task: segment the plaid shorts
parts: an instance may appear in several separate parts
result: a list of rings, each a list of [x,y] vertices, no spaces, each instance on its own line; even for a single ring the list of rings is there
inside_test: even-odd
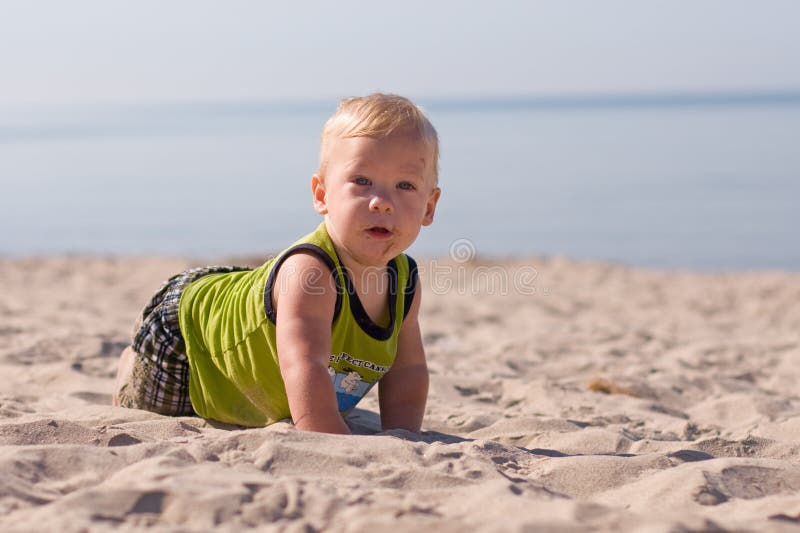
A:
[[[248,270],[241,267],[225,267],[213,266],[190,269],[174,276],[165,282],[145,307],[134,328],[132,348],[136,355],[132,371],[127,382],[123,384],[118,392],[119,406],[146,410],[166,415],[179,416],[195,415],[189,396],[189,364],[186,354],[184,339],[180,331],[178,315],[180,298],[183,291],[189,284],[206,275]]]

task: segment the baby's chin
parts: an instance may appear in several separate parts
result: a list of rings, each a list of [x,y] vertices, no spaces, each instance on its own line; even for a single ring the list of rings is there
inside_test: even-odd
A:
[[[402,247],[390,242],[372,242],[365,246],[354,246],[348,250],[348,255],[360,265],[364,267],[377,268],[383,268],[394,258],[402,252]]]
[[[359,263],[368,267],[383,268],[401,252],[395,252],[394,248],[390,248],[379,253],[369,253],[359,254]]]

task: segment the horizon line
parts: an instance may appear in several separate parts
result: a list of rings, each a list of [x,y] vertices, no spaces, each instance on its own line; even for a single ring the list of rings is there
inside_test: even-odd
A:
[[[543,94],[510,96],[502,98],[491,97],[487,98],[434,99],[430,100],[432,108],[448,110],[489,109],[580,109],[603,108],[680,107],[745,106],[752,105],[800,105],[800,89],[784,89],[782,90],[754,90],[724,91],[720,90],[698,91],[654,91],[590,93],[582,94]]]
[[[412,100],[425,108],[451,110],[464,110],[480,108],[529,108],[643,107],[768,104],[789,105],[800,103],[800,87],[777,89],[737,89],[627,91],[521,93],[447,96],[442,95],[416,96]],[[0,109],[17,108],[156,108],[170,107],[177,108],[212,108],[234,110],[291,111],[314,110],[333,107],[340,97],[324,98],[313,97],[300,99],[282,98],[271,99],[267,98],[230,98],[186,100],[129,100],[88,102],[18,103],[0,102]]]
[[[21,113],[22,123],[0,125],[0,143],[33,140],[56,140],[69,138],[122,137],[168,133],[175,119],[185,120],[187,114],[201,119],[217,117],[257,117],[269,115],[331,114],[339,100],[308,99],[304,100],[218,100],[113,102],[31,105],[15,110]],[[800,89],[787,88],[780,90],[759,90],[655,91],[558,94],[499,95],[413,98],[427,112],[500,112],[523,111],[562,112],[603,110],[678,109],[770,107],[800,106]],[[97,122],[97,116],[78,119],[32,123],[24,120],[24,110],[55,110],[53,109],[91,112],[110,113],[114,120]],[[119,111],[130,113],[133,119],[112,114]],[[5,108],[0,103],[0,112]]]

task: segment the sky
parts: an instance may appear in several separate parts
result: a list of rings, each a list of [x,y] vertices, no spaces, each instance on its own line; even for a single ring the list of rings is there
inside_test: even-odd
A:
[[[4,0],[0,5],[0,109],[45,105],[150,102],[327,100],[379,90],[423,98],[701,91],[800,90],[800,2],[791,0],[591,1],[421,1],[385,2],[344,0],[295,2],[175,0],[70,0]]]

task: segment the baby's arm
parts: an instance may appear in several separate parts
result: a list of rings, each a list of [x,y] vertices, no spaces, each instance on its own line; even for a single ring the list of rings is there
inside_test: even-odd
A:
[[[384,430],[397,428],[419,433],[421,427],[427,398],[429,377],[418,320],[421,292],[417,284],[415,296],[408,314],[404,321],[399,335],[396,359],[390,370],[379,382],[379,395],[381,423]]]
[[[331,327],[336,299],[336,288],[328,267],[317,257],[308,253],[295,253],[284,261],[279,270],[273,290],[273,300],[276,307],[276,335],[279,362],[293,421],[298,429],[310,431],[345,434],[351,433],[338,411],[338,406],[332,382],[328,372],[331,338]]]

